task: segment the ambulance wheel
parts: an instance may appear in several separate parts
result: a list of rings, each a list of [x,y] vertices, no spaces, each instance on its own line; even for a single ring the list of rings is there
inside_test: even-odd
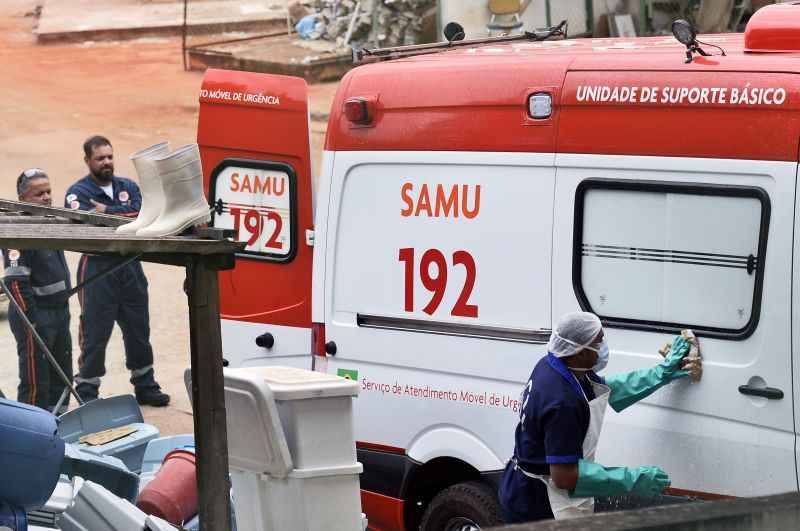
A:
[[[421,531],[476,531],[503,524],[501,508],[494,490],[484,483],[476,482],[467,482],[454,485],[442,491],[433,498],[424,513],[420,527]]]

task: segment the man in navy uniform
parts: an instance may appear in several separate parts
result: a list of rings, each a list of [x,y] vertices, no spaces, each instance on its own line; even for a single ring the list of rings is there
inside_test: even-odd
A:
[[[119,324],[122,333],[125,350],[126,367],[131,371],[131,382],[134,386],[137,400],[140,404],[160,407],[168,405],[170,397],[162,392],[154,377],[153,354],[150,342],[148,284],[140,263],[136,261],[89,284],[78,293],[82,311],[80,319],[80,344],[81,352],[78,362],[78,375],[75,379],[77,392],[85,400],[97,399],[99,393],[100,379],[105,373],[105,350],[115,322]],[[109,140],[101,136],[92,136],[82,145],[89,174],[76,182],[66,192],[65,207],[135,218],[141,207],[141,193],[136,183],[129,179],[114,175],[113,149]],[[84,254],[79,261],[78,277],[79,284],[120,263],[121,257]]]
[[[5,270],[4,277],[6,284],[19,307],[32,324],[67,377],[72,378],[72,346],[70,332],[70,316],[66,293],[70,288],[70,275],[63,251],[4,249],[3,254]],[[52,411],[57,404],[66,386],[41,349],[35,342],[31,331],[24,322],[14,305],[10,305],[8,317],[10,327],[16,340],[19,363],[19,374],[18,401],[34,405]],[[51,206],[51,187],[47,174],[41,169],[33,168],[24,171],[17,179],[17,193],[20,201]],[[66,411],[69,396],[68,394],[58,413]]]

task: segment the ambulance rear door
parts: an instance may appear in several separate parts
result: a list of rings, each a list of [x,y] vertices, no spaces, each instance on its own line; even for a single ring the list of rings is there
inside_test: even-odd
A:
[[[701,381],[693,383],[687,379],[670,385],[620,413],[607,411],[597,459],[607,465],[657,465],[669,472],[674,493],[705,497],[766,495],[796,490],[794,408],[792,397],[792,254],[797,170],[798,96],[795,74],[709,70],[715,65],[686,67],[676,59],[676,71],[570,71],[566,76],[559,132],[555,201],[553,315],[579,309],[596,312],[604,320],[611,356],[605,375],[652,367],[662,361],[657,350],[683,329],[692,328],[699,338],[705,367]]]
[[[206,72],[201,90],[198,132],[207,195],[214,208],[212,223],[214,227],[234,230],[237,241],[246,242],[245,250],[237,255],[235,269],[220,273],[220,302],[224,357],[233,366],[276,364],[310,368],[311,321],[312,203],[307,86],[302,78],[210,69]]]

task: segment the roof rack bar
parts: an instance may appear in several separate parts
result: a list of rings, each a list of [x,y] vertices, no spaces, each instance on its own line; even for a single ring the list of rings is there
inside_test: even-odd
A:
[[[472,46],[482,44],[502,43],[516,41],[541,41],[555,39],[565,39],[567,35],[566,29],[568,21],[564,20],[556,26],[531,32],[526,31],[521,34],[456,41],[442,42],[404,46],[373,49],[362,48],[362,49],[353,48],[353,64],[359,65],[439,52],[455,48]]]

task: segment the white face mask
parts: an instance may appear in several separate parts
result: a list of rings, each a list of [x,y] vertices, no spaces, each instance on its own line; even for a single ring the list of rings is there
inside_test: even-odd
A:
[[[587,346],[588,349],[597,352],[598,358],[595,364],[591,370],[597,373],[605,369],[609,361],[610,351],[607,343],[605,337],[598,348],[595,348]]]

